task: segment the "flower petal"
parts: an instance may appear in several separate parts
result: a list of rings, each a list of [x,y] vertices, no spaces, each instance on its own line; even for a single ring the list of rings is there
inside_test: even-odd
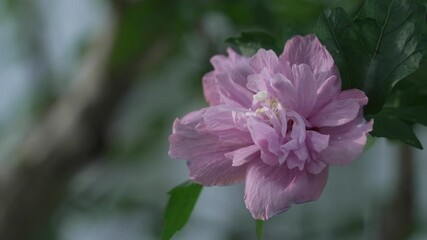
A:
[[[256,73],[260,73],[262,70],[266,69],[271,73],[276,73],[280,65],[279,64],[279,60],[276,54],[271,50],[259,49],[256,54],[252,56],[249,60],[249,63],[255,71]]]
[[[246,122],[246,118],[245,114],[248,110],[231,106],[225,105],[218,105],[206,109],[206,111],[203,115],[204,126],[207,130],[214,131],[223,131],[233,129],[238,129],[243,131],[247,131]]]
[[[263,164],[253,164],[248,167],[245,184],[245,200],[246,206],[250,211],[253,217],[256,219],[266,220],[280,213],[285,211],[294,204],[317,200],[320,196],[323,189],[326,183],[328,174],[328,169],[326,166],[323,171],[318,174],[311,174],[306,171],[300,171],[296,168],[290,170],[284,165],[277,167],[273,167]]]
[[[306,141],[307,147],[311,150],[319,153],[328,147],[329,143],[329,139],[330,137],[331,136],[322,134],[316,131],[314,131],[308,130],[306,133]]]
[[[331,165],[347,165],[360,156],[363,151],[367,139],[366,134],[372,130],[373,122],[371,121],[367,122],[363,117],[364,116],[360,112],[358,117],[352,121],[342,126],[336,127],[322,128],[318,131],[321,133],[330,135],[330,145],[326,149],[322,151],[320,155],[320,159],[324,162]]]
[[[276,131],[276,130],[266,123],[256,117],[249,117],[247,122],[249,131],[255,144],[260,147],[261,153],[261,157],[263,161],[271,165],[278,165],[277,156],[280,150],[279,134]]]
[[[341,89],[340,80],[337,76],[333,75],[332,75],[323,82],[317,89],[317,93],[316,103],[314,107],[314,109],[320,109],[326,105],[333,98],[340,93]]]
[[[245,75],[252,73],[252,70],[249,65],[249,58],[243,56],[234,51],[232,48],[227,48],[227,52],[228,56],[220,55],[216,55],[212,57],[210,61],[213,66],[214,66],[215,70],[219,71],[224,72],[235,69]]]
[[[233,166],[240,166],[244,164],[257,158],[259,159],[259,153],[260,149],[257,145],[252,145],[250,146],[238,149],[232,152],[225,154],[226,157],[232,159],[233,161],[232,167]]]
[[[305,64],[309,65],[315,77],[317,85],[315,86],[319,87],[325,80],[334,75],[339,76],[338,70],[334,64],[334,61],[332,57],[325,47],[323,46],[315,35],[311,34],[306,36],[296,36],[290,39],[285,45],[284,51],[279,58],[284,61],[288,61],[291,66],[295,64]],[[340,89],[340,84],[337,88]]]
[[[316,127],[339,126],[347,123],[356,118],[361,107],[367,103],[367,98],[365,94],[361,91],[356,89],[348,90],[342,92],[330,102],[308,119],[311,124]]]
[[[312,70],[310,68],[307,64],[302,64],[298,65],[293,65],[292,70],[294,77],[294,83],[296,90],[296,98],[297,108],[294,110],[302,116],[307,117],[312,110],[316,101],[316,97],[317,97],[316,93],[317,89],[316,90],[316,85]]]
[[[311,158],[306,164],[305,166],[308,172],[314,174],[319,174],[327,165],[323,162],[313,158]]]
[[[300,171],[304,169],[305,161],[298,158],[298,157],[295,153],[295,151],[294,151],[289,154],[288,154],[287,158],[285,162],[288,168],[289,169],[291,170],[295,168],[298,168]]]
[[[236,130],[232,130],[233,139],[222,136],[222,133],[230,132],[230,130],[224,131],[208,131],[204,125],[203,116],[209,109],[202,109],[202,110],[190,113],[182,118],[182,120],[176,119],[173,126],[173,132],[169,139],[170,144],[169,155],[173,158],[186,159],[189,167],[190,174],[190,179],[207,186],[214,185],[227,185],[237,183],[243,180],[245,175],[246,166],[236,167],[232,167],[232,160],[225,157],[226,152],[227,153],[248,145],[244,140],[248,137],[248,132],[244,132]]]
[[[245,178],[246,165],[240,166],[232,166],[232,161],[224,156],[225,152],[216,152],[205,156],[205,159],[202,161],[188,161],[187,163],[189,170],[189,179],[205,186],[221,186],[230,185],[242,182]]]
[[[220,102],[216,105],[224,104],[239,107],[249,108],[251,106],[253,93],[245,87],[247,81],[245,77],[244,80],[236,81],[243,76],[237,77],[230,76],[230,72],[223,73],[217,73],[215,76],[215,80],[213,84],[216,84],[217,89]],[[241,84],[237,83],[241,81]]]
[[[231,49],[227,49],[228,56],[218,55],[212,57],[211,62],[215,70],[208,73],[203,77],[203,82],[204,96],[211,106],[222,104],[229,104],[241,106],[248,108],[250,107],[252,93],[246,88],[247,76],[254,73],[253,70],[249,64],[249,59],[238,54]]]
[[[269,80],[270,83],[269,90],[273,95],[275,97],[276,97],[285,108],[292,109],[296,106],[297,93],[295,87],[290,80],[283,75],[281,74],[275,74]]]
[[[263,69],[260,73],[256,74],[253,74],[248,76],[248,81],[246,86],[247,88],[255,93],[257,93],[261,91],[266,91],[267,89],[266,81],[271,78],[271,74],[265,69]]]

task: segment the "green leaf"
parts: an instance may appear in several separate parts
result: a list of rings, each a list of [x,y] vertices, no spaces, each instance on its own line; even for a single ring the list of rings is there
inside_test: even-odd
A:
[[[276,54],[280,54],[280,48],[278,43],[278,39],[271,35],[265,32],[255,31],[251,31],[249,32],[241,32],[241,35],[238,37],[227,38],[226,42],[231,44],[238,48],[241,53],[246,56],[251,56],[255,54],[260,48],[269,49],[273,50]]]
[[[427,106],[410,106],[406,107],[385,107],[381,112],[381,113],[396,117],[397,118],[413,123],[418,123],[427,126]]]
[[[372,136],[373,135],[368,134],[370,135],[367,135],[367,139],[364,149],[364,151],[368,151],[367,150],[372,148],[373,147],[375,143],[377,138]]]
[[[420,63],[423,57],[423,52],[417,48],[422,36],[424,28],[426,15],[426,11],[425,7],[410,0],[366,0],[363,13],[358,17],[363,20],[370,19],[374,19],[379,27],[379,31],[373,32],[361,32],[361,34],[371,33],[372,38],[376,38],[376,46],[368,66],[366,78],[364,78],[362,90],[366,92],[369,98],[369,103],[365,109],[366,113],[376,113],[380,111],[389,93],[394,85],[399,81],[418,69]]]
[[[425,62],[425,61],[427,57],[427,35],[424,33],[422,36],[420,41],[417,47],[417,51],[421,52],[423,56],[422,60],[421,60],[420,64]]]
[[[353,22],[342,9],[327,10],[320,16],[316,31],[319,38],[332,54],[340,71],[343,82],[343,88],[358,88],[364,91],[369,98],[369,102],[365,109],[365,114],[374,114],[380,112],[393,86],[399,81],[418,69],[425,52],[425,40],[422,35],[425,23],[426,11],[424,6],[409,0],[367,0],[358,17]]]
[[[172,189],[169,193],[170,197],[168,202],[164,216],[164,223],[162,235],[162,240],[167,240],[171,239],[173,235],[183,227],[187,222],[202,190],[202,186],[191,181],[187,181],[182,184]]]
[[[315,32],[318,37],[327,48],[333,57],[335,62],[339,69],[342,81],[342,88],[347,89],[357,87],[362,88],[359,79],[363,79],[366,74],[366,64],[368,60],[368,56],[359,38],[357,30],[353,25],[352,21],[342,8],[336,8],[334,9],[327,9],[319,18]]]
[[[399,140],[406,144],[410,145],[419,149],[424,149],[414,133],[411,125],[387,113],[382,112],[374,116],[374,125],[373,130],[370,134],[376,137],[384,137]]]
[[[257,238],[258,240],[262,240],[263,238],[263,233],[264,221],[260,220],[256,220],[256,232]]]
[[[427,81],[425,81],[425,77],[427,74],[427,62],[424,61],[419,70],[414,73],[398,83],[393,89],[392,93],[387,100],[387,104],[390,106],[395,107],[423,106],[427,106]],[[425,58],[427,55],[424,55]]]

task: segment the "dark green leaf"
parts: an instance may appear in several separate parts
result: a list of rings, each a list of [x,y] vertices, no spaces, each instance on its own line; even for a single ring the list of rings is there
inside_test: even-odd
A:
[[[270,49],[277,53],[275,54],[280,54],[280,48],[278,43],[278,39],[271,35],[265,32],[252,31],[250,32],[242,32],[240,36],[227,39],[226,42],[231,44],[238,48],[241,53],[246,56],[251,56],[257,52],[259,48]]]
[[[422,57],[421,63],[424,63],[427,57],[427,35],[425,34],[423,34],[419,43],[417,47],[417,51],[420,51],[423,55],[423,59]]]
[[[396,83],[418,69],[426,48],[422,35],[425,23],[426,11],[424,6],[409,0],[367,0],[363,8],[355,21],[351,21],[342,9],[327,10],[319,19],[316,32],[318,36],[332,54],[340,71],[343,82],[343,88],[358,88],[364,91],[369,98],[369,102],[365,109],[365,114],[374,114],[379,112],[392,88]]]
[[[376,46],[369,63],[366,77],[363,82],[363,89],[367,94],[369,98],[369,103],[366,109],[366,113],[375,113],[380,111],[389,92],[396,83],[418,69],[420,63],[423,57],[423,53],[417,48],[422,36],[424,28],[426,13],[425,7],[409,0],[367,0],[365,4],[364,10],[359,17],[361,20],[374,19],[377,23],[379,27],[378,32],[361,32],[361,34],[370,33],[374,39],[376,36]]]
[[[188,181],[172,189],[169,193],[170,197],[167,205],[164,217],[164,223],[162,235],[162,240],[167,240],[171,239],[173,235],[183,227],[187,222],[196,203],[202,189],[202,186],[193,182]]]
[[[315,31],[316,34],[332,55],[336,64],[340,71],[342,82],[342,88],[347,89],[357,87],[361,88],[361,84],[360,79],[363,79],[366,74],[366,65],[368,61],[368,56],[360,40],[352,21],[342,8],[327,9],[320,17]]]
[[[356,22],[355,27],[356,27],[359,34],[359,38],[362,46],[364,47],[365,53],[364,57],[369,57],[365,60],[368,60],[372,58],[375,52],[375,50],[377,46],[377,40],[379,36],[381,30],[380,27],[374,19],[367,18],[365,19],[357,19]]]
[[[396,108],[390,107],[385,107],[381,112],[381,113],[396,117],[397,118],[413,123],[418,123],[427,126],[427,106],[412,106],[410,107],[400,107]]]
[[[258,240],[262,240],[263,238],[263,233],[264,221],[260,220],[256,220],[256,232],[257,238]]]
[[[399,140],[407,144],[420,149],[424,149],[414,133],[412,127],[407,123],[393,116],[382,112],[374,116],[374,126],[373,130],[370,134],[376,137],[384,137]]]
[[[427,106],[427,83],[426,79],[427,71],[427,62],[424,61],[419,70],[409,76],[402,81],[399,82],[393,89],[392,93],[387,100],[387,105],[394,107],[424,106]],[[424,45],[425,41],[424,40],[418,45]],[[424,55],[425,58],[427,55]]]

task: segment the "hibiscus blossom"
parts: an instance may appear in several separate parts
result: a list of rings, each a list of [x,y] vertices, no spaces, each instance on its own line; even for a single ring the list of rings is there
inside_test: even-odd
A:
[[[241,56],[229,48],[227,56],[215,56],[210,60],[215,69],[203,77],[204,96],[211,106],[188,114],[181,119],[176,119],[173,125],[173,132],[169,139],[170,144],[169,155],[173,158],[186,159],[188,166],[190,179],[205,186],[234,184],[245,181],[245,203],[254,218],[265,220],[288,209],[291,205],[318,199],[327,181],[329,165],[347,165],[361,155],[366,141],[366,134],[372,130],[372,122],[367,122],[363,117],[363,106],[367,104],[368,99],[362,90],[354,89],[342,91],[339,73],[330,54],[314,35],[303,36],[295,36],[286,43],[283,53],[278,57],[273,51],[261,49],[251,58]]]

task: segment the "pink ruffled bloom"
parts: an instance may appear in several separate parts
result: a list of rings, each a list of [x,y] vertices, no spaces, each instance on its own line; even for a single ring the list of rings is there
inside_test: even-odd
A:
[[[355,89],[341,91],[341,82],[339,73],[330,54],[314,35],[303,36],[295,36],[286,43],[284,51],[278,58],[273,51],[261,49],[251,58],[241,56],[228,48],[228,56],[216,55],[210,60],[215,69],[203,77],[204,96],[211,106],[188,114],[181,119],[176,119],[173,125],[173,132],[169,139],[170,144],[169,155],[174,158],[187,160],[190,179],[205,186],[234,184],[245,181],[245,203],[254,218],[265,220],[288,209],[291,205],[318,199],[327,181],[329,165],[347,165],[360,156],[367,139],[366,134],[372,130],[372,122],[367,122],[363,117],[363,107],[369,101],[363,91]]]

